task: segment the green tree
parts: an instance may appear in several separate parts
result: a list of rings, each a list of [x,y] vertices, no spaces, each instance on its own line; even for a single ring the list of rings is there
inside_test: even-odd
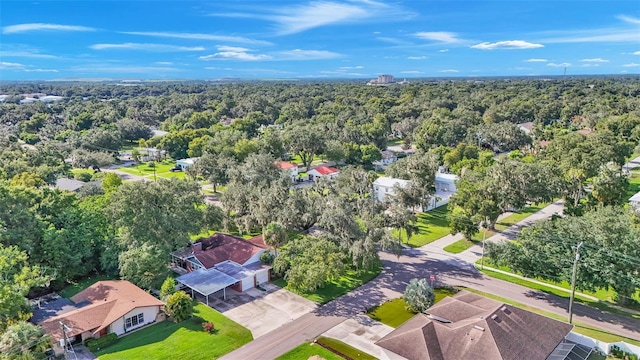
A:
[[[435,294],[433,289],[428,284],[426,279],[419,279],[415,278],[411,279],[404,292],[404,300],[407,304],[407,309],[413,312],[420,313],[425,311],[435,303]]]
[[[7,327],[0,337],[0,359],[5,360],[13,359],[26,360],[46,359],[45,351],[50,347],[49,337],[45,334],[41,328],[28,322],[21,321]]]
[[[137,247],[130,247],[126,250],[120,253],[118,258],[119,268],[119,274],[122,279],[128,280],[142,288],[149,289],[158,288],[169,273],[169,269],[167,260],[168,254],[157,246],[145,243]]]
[[[192,316],[193,310],[193,300],[188,294],[183,291],[178,291],[168,296],[165,306],[165,310],[166,314],[176,322],[181,322]]]
[[[459,233],[463,234],[465,239],[471,240],[472,236],[478,232],[478,221],[474,221],[473,217],[465,211],[461,207],[457,206],[452,210],[448,216],[452,235]]]
[[[165,299],[169,296],[176,292],[175,285],[176,287],[176,282],[174,278],[172,277],[167,277],[162,284],[161,288],[160,289],[160,298]]]
[[[625,176],[618,171],[605,166],[600,169],[600,173],[592,180],[592,190],[591,194],[602,206],[617,206],[625,204],[628,201],[627,190],[629,186],[629,181],[627,176]]]
[[[636,260],[640,254],[640,232],[635,215],[625,209],[612,207],[599,207],[581,217],[566,217],[559,219],[538,222],[520,232],[517,242],[491,243],[487,244],[487,255],[495,264],[507,266],[512,270],[518,272],[527,277],[556,281],[571,281],[573,262],[575,255],[574,246],[583,242],[578,263],[576,287],[581,290],[612,289],[617,292],[617,301],[622,304],[626,303],[640,286],[640,275]]]
[[[265,244],[273,247],[277,256],[277,249],[287,243],[288,237],[287,229],[279,223],[275,222],[271,222],[264,227],[263,232],[263,237]]]
[[[295,154],[299,155],[304,167],[309,168],[315,155],[319,155],[324,151],[325,145],[325,141],[319,129],[306,125],[301,126],[293,126],[287,129],[285,135],[285,140],[288,145],[290,151]]]
[[[101,181],[102,189],[108,194],[112,193],[118,189],[122,184],[123,182],[121,177],[114,173],[106,173]]]

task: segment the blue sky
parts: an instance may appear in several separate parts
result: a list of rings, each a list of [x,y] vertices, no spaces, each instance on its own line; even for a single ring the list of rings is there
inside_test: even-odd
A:
[[[243,1],[48,1],[2,0],[0,11],[0,80],[84,78],[208,79],[229,77],[250,78],[372,78],[380,74],[391,74],[399,78],[450,76],[561,75],[566,67],[567,74],[640,74],[640,3],[636,0],[582,1],[483,1],[427,0],[389,1],[383,0]]]

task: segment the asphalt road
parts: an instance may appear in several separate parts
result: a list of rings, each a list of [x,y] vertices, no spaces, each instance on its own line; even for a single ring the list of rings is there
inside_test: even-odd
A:
[[[399,258],[387,253],[381,253],[383,264],[383,270],[377,278],[345,295],[320,307],[315,311],[306,315],[271,332],[228,354],[220,359],[233,360],[242,359],[271,360],[301,344],[313,339],[348,318],[367,308],[375,306],[387,300],[400,296],[407,284],[412,278],[419,277],[429,278],[433,274],[436,279],[436,285],[461,285],[510,299],[514,301],[546,311],[562,315],[567,315],[568,300],[507,282],[483,276],[467,262],[455,259],[433,259],[419,249],[411,249]],[[606,312],[579,304],[574,304],[574,321],[586,324],[624,336],[640,340],[640,321],[623,316]]]

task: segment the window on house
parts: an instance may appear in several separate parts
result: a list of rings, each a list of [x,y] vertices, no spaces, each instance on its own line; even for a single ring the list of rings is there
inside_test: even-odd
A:
[[[144,318],[143,313],[141,313],[125,319],[125,329],[127,329],[140,325],[144,323]]]

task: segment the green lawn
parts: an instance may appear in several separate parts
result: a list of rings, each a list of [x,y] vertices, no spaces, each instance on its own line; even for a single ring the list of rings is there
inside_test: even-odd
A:
[[[117,277],[112,275],[101,274],[97,274],[74,282],[69,284],[62,290],[57,292],[60,296],[66,298],[70,298],[86,288],[92,285],[98,281],[105,280],[110,280],[117,279]]]
[[[183,178],[186,176],[184,172],[172,172],[169,170],[177,164],[174,160],[167,159],[155,164],[155,176],[158,178]],[[129,167],[123,167],[117,169],[119,170],[133,175],[144,176],[153,179],[154,173],[154,167],[150,166],[151,162],[141,163],[137,165]]]
[[[193,318],[177,323],[166,321],[148,327],[119,339],[117,343],[96,352],[100,360],[154,359],[215,359],[238,348],[252,340],[250,331],[203,304],[199,304],[194,307]],[[214,323],[216,332],[211,334],[204,332],[201,323],[195,322],[196,317]]]
[[[341,341],[332,338],[324,337],[318,337],[317,342],[323,346],[331,349],[353,360],[376,360],[376,358]]]
[[[272,281],[275,284],[281,287],[285,288],[319,304],[323,304],[332,300],[368,282],[374,278],[380,273],[381,269],[379,264],[375,269],[371,270],[363,271],[359,273],[354,270],[348,270],[346,274],[342,276],[338,279],[327,284],[323,287],[312,293],[304,293],[287,288],[287,282],[283,278]]]
[[[495,234],[493,231],[483,229],[477,233],[473,235],[471,241],[464,238],[453,243],[443,248],[446,251],[450,253],[459,253],[464,251],[476,244],[481,243],[485,238],[485,240]]]
[[[430,211],[421,213],[417,215],[417,222],[418,232],[410,237],[409,241],[407,243],[406,234],[402,233],[402,241],[412,247],[419,247],[432,242],[450,233],[449,222],[447,218],[448,212],[448,208],[446,204]],[[398,233],[395,229],[393,232],[393,236],[397,237]]]
[[[383,323],[394,328],[398,327],[416,314],[406,309],[407,305],[403,298],[399,298],[390,300],[382,304],[367,310],[368,316],[375,320]],[[457,291],[456,289],[444,288],[436,288],[435,291],[436,298],[434,304],[445,298],[443,297],[454,295]]]
[[[640,171],[632,171],[629,176],[629,184],[627,193],[627,197],[631,197],[632,196],[636,193],[640,191]]]
[[[313,343],[305,343],[282,355],[275,360],[305,360],[315,355],[319,356],[326,360],[343,360],[343,358],[337,355],[317,344],[312,342]]]
[[[531,215],[537,212],[543,208],[549,205],[549,203],[542,203],[540,204],[527,206],[521,210],[508,216],[497,222],[495,227],[497,231],[502,231],[515,224],[521,221]]]
[[[639,341],[614,334],[574,321],[574,332],[588,336],[606,342],[613,342],[624,341],[630,344],[640,346],[640,341]],[[537,308],[525,305],[499,296],[469,288],[463,288],[466,290],[510,305],[548,317],[565,322],[568,320],[567,316],[563,316],[541,310]]]

